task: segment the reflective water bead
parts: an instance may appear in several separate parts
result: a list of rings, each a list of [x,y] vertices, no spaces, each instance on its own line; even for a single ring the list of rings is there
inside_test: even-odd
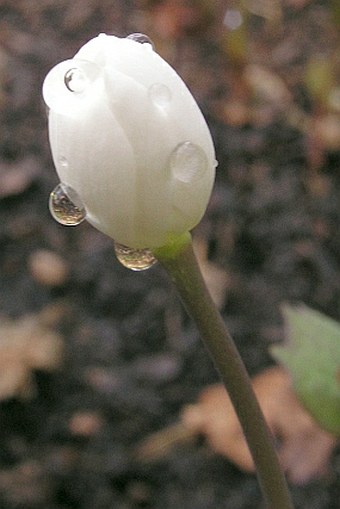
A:
[[[70,92],[78,93],[82,93],[85,89],[87,85],[87,79],[84,73],[81,69],[75,67],[70,69],[65,73],[64,78],[64,83],[67,88]]]
[[[153,49],[154,49],[154,44],[152,40],[146,35],[141,33],[133,33],[129,35],[125,38],[133,40],[141,44],[147,44],[152,47],[150,48]]]
[[[175,148],[170,157],[170,168],[174,177],[180,181],[185,183],[189,183],[200,178],[203,175],[207,168],[208,164],[207,156],[202,148],[189,141],[180,144]]]
[[[115,242],[114,247],[117,258],[120,263],[125,267],[131,270],[136,271],[141,271],[146,270],[153,266],[157,261],[149,249],[134,249]]]
[[[70,226],[75,226],[81,223],[86,217],[86,210],[80,198],[74,189],[66,184],[61,183],[51,192],[49,200],[49,207],[52,217],[58,222],[63,225]]]
[[[91,94],[92,89],[91,87],[101,75],[101,70],[95,63],[79,59],[70,59],[56,65],[48,74],[45,79],[43,85],[43,93],[44,99],[48,107],[54,112],[71,116],[76,113],[83,103],[88,93]]]
[[[59,158],[59,162],[60,164],[63,168],[67,168],[68,166],[68,162],[66,158],[62,156]]]
[[[168,106],[170,104],[171,100],[171,92],[169,88],[165,85],[161,83],[154,83],[149,87],[148,92],[149,97],[154,104],[160,107],[164,108]]]

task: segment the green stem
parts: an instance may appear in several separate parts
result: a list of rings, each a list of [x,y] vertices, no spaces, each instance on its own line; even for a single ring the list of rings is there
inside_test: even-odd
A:
[[[210,353],[224,383],[239,419],[241,425],[256,467],[258,478],[268,509],[293,509],[286,481],[280,466],[274,446],[272,437],[256,398],[248,375],[242,360],[221,316],[211,298],[203,279],[195,256],[192,247],[190,235],[186,235],[174,240],[164,247],[154,250],[154,255],[172,278],[187,310],[195,322],[200,333]]]

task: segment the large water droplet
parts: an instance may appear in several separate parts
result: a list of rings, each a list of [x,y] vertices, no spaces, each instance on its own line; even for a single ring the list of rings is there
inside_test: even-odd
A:
[[[165,108],[170,104],[171,100],[171,92],[169,88],[165,85],[161,83],[154,83],[149,87],[148,92],[149,97],[154,104],[162,108]]]
[[[129,35],[125,38],[133,40],[141,44],[146,44],[152,49],[154,49],[154,44],[152,40],[146,35],[141,33],[133,33]]]
[[[51,214],[56,221],[63,225],[70,226],[75,226],[81,223],[86,218],[86,210],[80,198],[74,189],[66,184],[61,183],[51,192],[49,200],[49,207]]]
[[[153,266],[157,261],[149,249],[134,249],[115,242],[114,247],[117,258],[122,265],[127,268],[134,271],[141,271],[146,270]]]
[[[55,112],[67,115],[71,115],[81,107],[88,94],[94,93],[91,86],[101,76],[101,70],[95,63],[75,58],[59,63],[49,72],[44,81],[43,88],[43,93],[44,99],[48,107]]]
[[[170,168],[174,177],[178,180],[185,183],[189,183],[199,179],[205,172],[208,166],[207,156],[202,148],[189,141],[180,144],[175,148],[170,157]]]
[[[78,93],[82,93],[86,89],[87,83],[87,79],[83,71],[77,67],[73,67],[66,72],[64,76],[64,83],[67,88],[70,92]]]

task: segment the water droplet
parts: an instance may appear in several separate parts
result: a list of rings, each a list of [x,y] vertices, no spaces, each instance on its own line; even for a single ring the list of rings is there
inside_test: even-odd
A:
[[[146,35],[141,33],[134,33],[129,35],[125,38],[133,40],[141,44],[146,44],[152,48],[150,49],[154,49],[154,44],[152,40]]]
[[[149,88],[148,93],[149,97],[154,104],[160,107],[164,108],[168,106],[171,101],[171,92],[169,88],[165,85],[161,83],[153,83]]]
[[[51,192],[49,200],[49,207],[51,214],[55,220],[61,224],[68,226],[75,226],[81,223],[86,218],[86,210],[80,198],[74,189],[66,184],[61,183]]]
[[[170,157],[170,168],[174,177],[180,181],[185,183],[189,183],[200,178],[203,175],[207,168],[208,164],[207,156],[202,148],[187,140],[186,142],[179,144],[172,153]]]
[[[86,97],[90,97],[93,92],[93,86],[101,75],[101,70],[95,63],[76,58],[67,60],[56,65],[47,75],[43,84],[43,96],[46,104],[54,112],[69,116],[83,106]]]
[[[137,249],[131,248],[115,242],[114,247],[117,258],[122,265],[127,268],[134,271],[141,271],[146,270],[153,266],[157,261],[149,249]]]
[[[77,67],[73,67],[66,72],[64,76],[64,83],[67,88],[70,92],[78,93],[82,93],[85,89],[87,85],[87,79],[83,71]]]
[[[59,158],[59,162],[62,168],[67,168],[68,166],[68,162],[66,158],[62,156]]]

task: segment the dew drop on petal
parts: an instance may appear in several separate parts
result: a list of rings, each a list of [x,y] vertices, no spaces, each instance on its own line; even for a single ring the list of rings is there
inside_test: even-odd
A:
[[[115,242],[114,247],[117,258],[120,263],[125,267],[131,270],[136,271],[141,271],[146,270],[153,266],[157,261],[149,249],[137,249],[131,248]]]
[[[58,222],[63,225],[70,226],[75,226],[81,223],[86,217],[86,210],[80,198],[74,189],[66,184],[60,182],[50,195],[49,202],[49,207],[52,217]]]
[[[62,156],[59,158],[59,162],[61,166],[61,167],[66,168],[68,167],[68,162],[66,158]]]
[[[146,44],[152,48],[150,49],[154,49],[154,44],[152,40],[146,35],[141,33],[133,33],[129,35],[125,38],[133,40],[141,44]]]
[[[180,144],[175,148],[170,157],[170,168],[173,176],[178,180],[185,183],[189,183],[199,179],[205,172],[208,166],[208,162],[207,157],[203,149],[197,145],[189,141]]]
[[[86,88],[88,80],[85,75],[83,71],[79,68],[73,67],[66,72],[64,76],[64,83],[67,89],[71,92],[78,93],[83,93]]]
[[[171,92],[169,88],[165,85],[161,83],[154,83],[149,87],[148,92],[149,97],[154,104],[162,108],[165,108],[170,104],[171,100]]]
[[[74,111],[81,107],[88,93],[92,94],[92,86],[101,75],[101,69],[95,63],[79,59],[73,58],[60,63],[53,67],[46,77],[43,84],[43,95],[46,105],[54,112],[67,115],[72,115]]]

